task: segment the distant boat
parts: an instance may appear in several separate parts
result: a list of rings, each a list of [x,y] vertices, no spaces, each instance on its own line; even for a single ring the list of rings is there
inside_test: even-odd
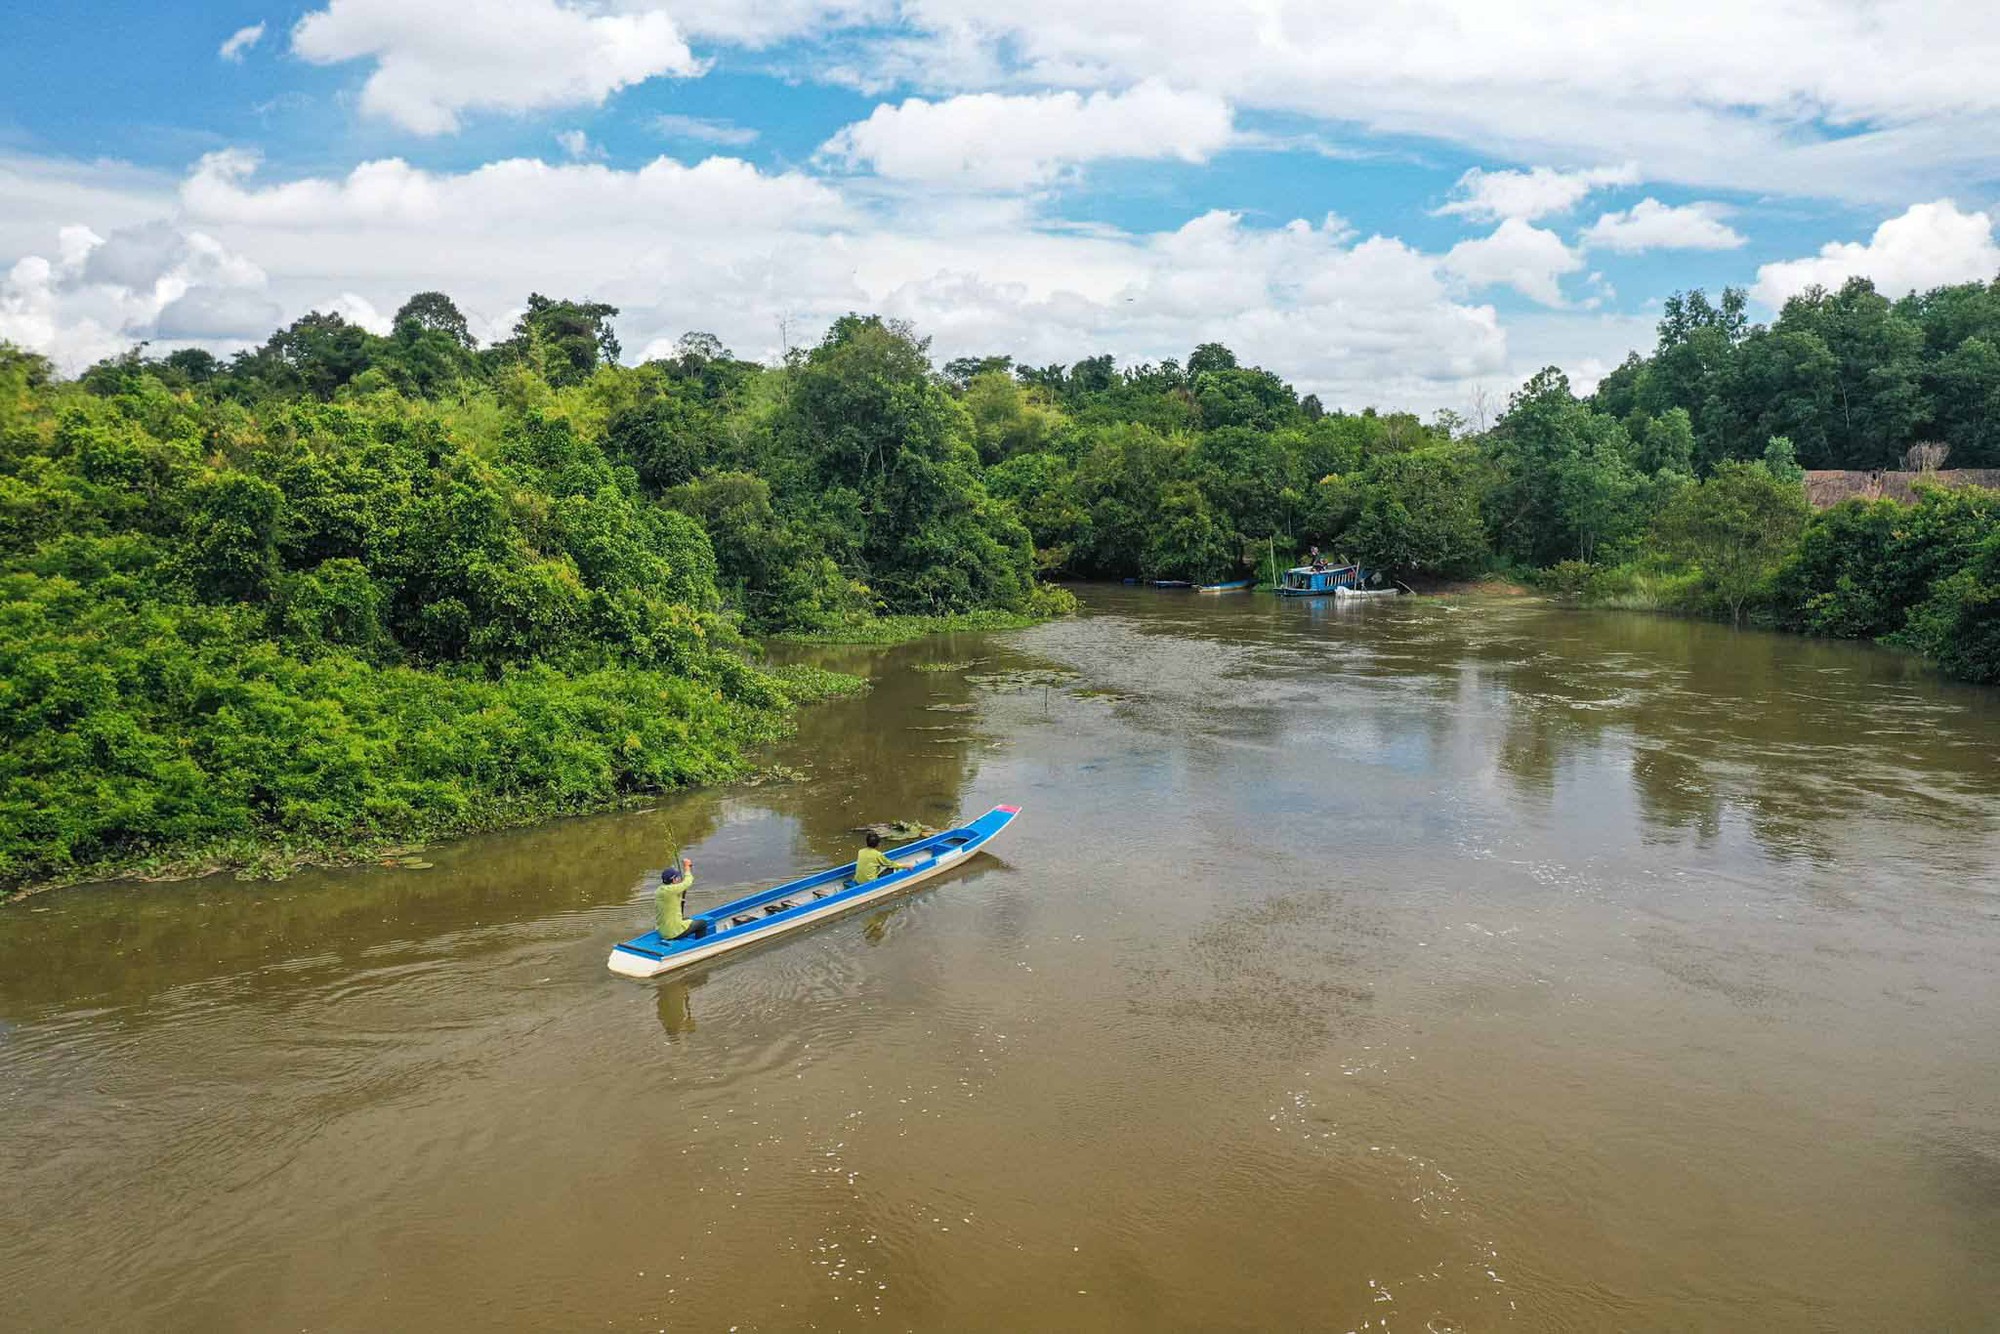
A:
[[[1324,565],[1316,569],[1311,566],[1294,567],[1284,573],[1275,591],[1282,596],[1328,596],[1340,591],[1361,589],[1373,576],[1356,564]]]
[[[1167,589],[1190,589],[1196,586],[1190,580],[1156,579],[1149,582],[1156,588]]]
[[[691,933],[665,941],[653,930],[613,947],[607,965],[612,972],[632,978],[649,978],[781,936],[899,892],[964,862],[1010,824],[1019,813],[1019,807],[1003,804],[966,826],[934,835],[889,852],[893,860],[915,860],[910,869],[891,872],[859,886],[850,881],[856,864],[850,863],[742,897],[691,917]]]
[[[1216,593],[1248,590],[1253,587],[1254,580],[1246,578],[1227,582],[1199,585],[1195,591],[1205,593]]]
[[[1398,596],[1401,592],[1400,588],[1392,587],[1370,589],[1362,588],[1339,587],[1334,590],[1335,596],[1341,599],[1388,597]]]

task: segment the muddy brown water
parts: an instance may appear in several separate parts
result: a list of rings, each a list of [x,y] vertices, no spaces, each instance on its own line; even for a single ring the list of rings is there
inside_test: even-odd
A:
[[[436,847],[431,869],[322,871],[271,885],[98,886],[43,896],[0,913],[0,1325],[10,1329],[1221,1330],[1975,1329],[2000,1323],[2000,693],[1953,686],[1887,651],[1495,598],[1363,605],[1094,589],[1082,618],[1025,632],[818,655],[874,677],[872,694],[816,709],[775,756],[805,782],[691,794],[651,809]],[[606,974],[608,948],[644,924],[640,879],[672,839],[697,859],[696,905],[848,856],[850,825],[911,815],[941,822],[1008,801],[1026,810],[990,855],[894,904],[677,980],[637,985]]]

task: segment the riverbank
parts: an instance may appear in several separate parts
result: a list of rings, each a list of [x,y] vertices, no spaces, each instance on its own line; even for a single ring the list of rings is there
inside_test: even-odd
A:
[[[96,851],[62,861],[59,848],[44,848],[37,866],[0,891],[0,906],[52,889],[111,880],[174,881],[232,872],[241,880],[278,880],[304,868],[385,862],[422,869],[414,854],[427,845],[551,820],[634,807],[671,792],[738,781],[758,772],[752,753],[792,733],[800,708],[868,689],[861,677],[802,665],[752,668],[745,663],[727,698],[719,688],[654,672],[604,670],[575,680],[538,672],[486,683],[405,670],[360,672],[361,686],[342,693],[302,690],[286,702],[317,725],[288,748],[259,746],[243,772],[220,769],[229,747],[206,719],[154,720],[150,740],[209,761],[208,769],[184,759],[173,791],[161,775],[125,776],[125,801],[157,813],[178,799],[192,818],[237,815],[240,827],[154,840],[121,832],[144,827],[139,816],[105,810],[95,828],[81,826],[79,783],[111,784],[101,771],[79,771],[68,801],[52,802],[29,818]]]
[[[276,881],[308,868],[383,864],[425,869],[415,854],[437,843],[567,818],[632,808],[671,792],[736,782],[761,773],[748,754],[793,732],[795,711],[813,703],[865,691],[869,684],[859,676],[796,664],[743,666],[753,703],[697,689],[677,726],[669,726],[664,743],[699,752],[647,758],[648,745],[660,743],[639,733],[632,718],[588,709],[582,736],[571,730],[545,739],[546,749],[596,772],[596,781],[564,781],[565,775],[532,790],[508,791],[474,784],[470,790],[430,791],[431,801],[404,801],[388,818],[388,826],[315,832],[276,824],[210,837],[151,843],[80,861],[0,889],[0,907],[52,889],[116,880],[163,883],[229,873],[241,880]],[[935,635],[1018,630],[1076,611],[1075,596],[1065,589],[1047,589],[1035,614],[992,610],[937,616],[863,617],[820,633],[776,635],[767,642],[795,645],[894,647]],[[509,782],[518,771],[513,764],[481,765],[494,781]],[[529,745],[524,718],[505,729],[516,746]],[[472,707],[482,725],[491,724],[494,701],[483,700]],[[402,759],[392,727],[386,744],[391,768]],[[412,749],[438,749],[435,734],[413,739]],[[371,820],[385,815],[380,803],[360,803]],[[682,781],[646,781],[641,773],[677,775]],[[698,716],[709,710],[722,715],[717,723]],[[438,778],[434,771],[421,775],[428,785]],[[453,774],[462,790],[468,773]]]
[[[1538,590],[1516,580],[1495,574],[1463,579],[1428,578],[1414,575],[1408,582],[1408,587],[1418,594],[1430,596],[1458,596],[1471,595],[1513,597],[1534,596]]]
[[[888,616],[863,618],[821,631],[783,633],[769,637],[773,642],[808,645],[892,647],[935,635],[1024,629],[1051,619],[1052,615],[989,610],[938,616]]]

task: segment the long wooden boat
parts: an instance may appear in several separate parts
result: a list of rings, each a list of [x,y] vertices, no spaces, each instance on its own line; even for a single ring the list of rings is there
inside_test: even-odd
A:
[[[1248,590],[1253,587],[1254,580],[1248,578],[1228,582],[1200,585],[1195,591],[1203,593],[1217,593]]]
[[[854,862],[757,892],[690,917],[691,932],[668,942],[653,930],[613,947],[607,964],[612,973],[635,978],[650,978],[784,935],[893,895],[963,863],[1008,826],[1019,814],[1019,806],[1001,805],[967,825],[927,837],[889,852],[894,861],[916,860],[909,870],[892,872],[860,886],[853,883]]]
[[[1161,589],[1188,589],[1194,587],[1193,581],[1177,579],[1154,579],[1150,581],[1153,587]]]
[[[1335,590],[1335,595],[1342,600],[1360,598],[1393,597],[1400,595],[1401,589],[1392,586],[1385,588],[1362,588],[1340,587]]]

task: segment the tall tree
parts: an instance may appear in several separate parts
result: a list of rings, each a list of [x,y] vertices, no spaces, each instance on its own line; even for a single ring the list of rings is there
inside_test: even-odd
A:
[[[1768,586],[1794,548],[1811,512],[1800,486],[1777,480],[1763,464],[1724,460],[1706,480],[1680,491],[1656,523],[1656,537],[1664,549],[1698,568],[1708,586],[1730,611],[1732,622],[1740,626],[1745,605]]]
[[[555,300],[536,293],[529,296],[526,310],[514,326],[513,337],[493,350],[504,360],[525,361],[535,366],[553,386],[581,383],[601,365],[617,363],[621,348],[610,321],[619,313],[618,308],[604,303]]]
[[[467,351],[475,350],[478,343],[470,332],[466,318],[449,296],[439,291],[425,291],[414,294],[396,312],[393,323],[399,334],[407,327],[413,331],[438,333]]]

